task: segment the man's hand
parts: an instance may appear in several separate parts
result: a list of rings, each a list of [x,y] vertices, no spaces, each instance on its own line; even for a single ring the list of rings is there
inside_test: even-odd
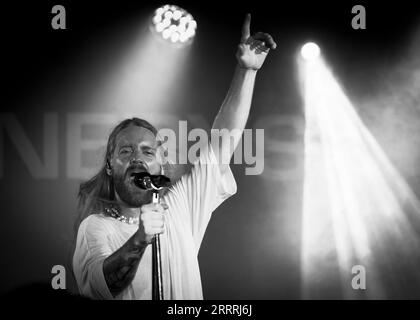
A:
[[[140,216],[138,233],[139,233],[141,241],[148,244],[150,243],[154,235],[164,233],[164,211],[169,207],[164,203],[154,204],[152,203],[144,205],[140,208]]]
[[[236,56],[238,60],[240,67],[247,69],[256,70],[260,69],[270,49],[275,49],[277,45],[269,34],[261,32],[257,33],[250,37],[250,29],[251,15],[247,13],[242,29],[242,34],[241,39]]]

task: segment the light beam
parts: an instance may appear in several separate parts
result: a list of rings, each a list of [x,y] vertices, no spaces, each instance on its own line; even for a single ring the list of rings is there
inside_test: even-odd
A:
[[[306,122],[305,135],[305,154],[302,241],[302,293],[304,298],[384,298],[397,297],[415,284],[420,288],[420,250],[419,231],[420,203],[407,184],[391,163],[379,145],[359,117],[354,107],[345,94],[322,58],[314,60],[299,61],[299,67],[302,80]],[[367,290],[355,290],[352,286],[352,268],[356,265],[361,265],[367,270]]]

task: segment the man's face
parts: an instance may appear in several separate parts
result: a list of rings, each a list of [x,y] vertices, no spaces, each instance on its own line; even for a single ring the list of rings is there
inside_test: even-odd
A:
[[[145,128],[136,126],[131,126],[122,130],[117,136],[116,141],[116,146],[111,161],[112,174],[117,195],[117,199],[123,201],[126,206],[133,207],[139,207],[144,204],[152,202],[152,193],[148,191],[139,188],[134,184],[133,173],[144,172],[148,172],[153,175],[160,174],[161,167],[157,159],[157,149],[158,145],[154,134],[149,130]]]

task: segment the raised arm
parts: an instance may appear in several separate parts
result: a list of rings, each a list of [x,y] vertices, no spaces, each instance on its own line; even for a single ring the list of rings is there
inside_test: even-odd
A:
[[[222,139],[221,143],[218,150],[214,150],[219,157],[219,161],[222,162],[221,169],[222,173],[226,170],[230,159],[242,135],[248,117],[251,104],[256,74],[261,67],[270,49],[276,49],[276,44],[271,36],[266,33],[259,32],[250,37],[250,29],[251,15],[247,13],[242,29],[242,34],[236,55],[238,63],[235,70],[232,82],[226,97],[214,121],[212,128],[220,130],[224,129],[228,129],[233,139],[233,145],[230,145],[230,139]]]

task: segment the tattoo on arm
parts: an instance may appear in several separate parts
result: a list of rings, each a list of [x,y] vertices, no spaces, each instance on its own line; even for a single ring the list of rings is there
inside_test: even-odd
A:
[[[139,242],[137,232],[119,249],[104,260],[103,267],[104,276],[108,287],[113,297],[117,296],[120,293],[130,284],[136,274],[137,268],[142,257],[145,249],[148,243],[143,242]]]

